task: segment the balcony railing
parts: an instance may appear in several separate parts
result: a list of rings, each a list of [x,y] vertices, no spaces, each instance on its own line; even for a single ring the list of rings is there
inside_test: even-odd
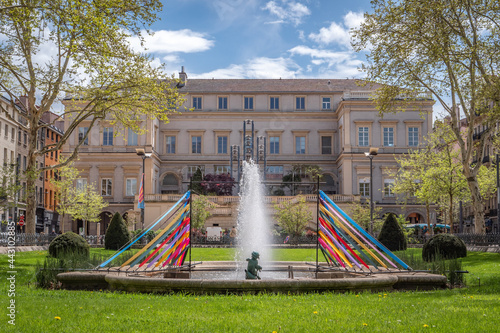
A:
[[[183,196],[179,194],[145,194],[145,202],[176,202]],[[238,196],[215,196],[211,197],[207,197],[208,200],[216,204],[224,204],[238,202],[240,200]],[[360,197],[357,195],[334,194],[328,196],[335,202],[348,202],[359,201]],[[296,198],[295,196],[264,196],[264,202],[268,204],[278,204],[287,201],[292,200]],[[317,196],[314,194],[306,194],[305,197],[307,202],[314,202],[317,200]],[[136,196],[135,200],[138,201],[138,196]]]
[[[372,99],[374,96],[374,91],[347,91],[349,92],[344,92],[343,96],[343,100],[366,99]],[[421,92],[417,93],[400,94],[395,98],[398,100],[413,99],[420,100],[432,100],[432,94],[428,92]]]

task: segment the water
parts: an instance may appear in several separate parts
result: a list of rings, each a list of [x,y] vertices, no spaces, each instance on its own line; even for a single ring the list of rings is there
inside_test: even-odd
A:
[[[270,217],[266,210],[264,199],[264,188],[261,183],[259,171],[259,166],[253,163],[253,161],[248,162],[244,161],[242,176],[240,183],[240,202],[238,210],[237,232],[237,240],[238,248],[236,252],[237,272],[244,278],[244,270],[247,264],[246,258],[251,258],[252,251],[257,251],[260,255],[259,264],[263,267],[272,260],[270,245],[271,241],[270,224]]]

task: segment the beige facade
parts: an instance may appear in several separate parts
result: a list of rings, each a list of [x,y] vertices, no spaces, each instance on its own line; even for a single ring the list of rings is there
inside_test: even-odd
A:
[[[416,110],[380,117],[370,97],[370,88],[358,86],[356,80],[313,79],[225,80],[188,79],[183,71],[179,76],[185,81],[178,89],[187,96],[186,107],[194,109],[170,116],[170,122],[149,121],[144,123],[147,133],[138,136],[126,130],[120,130],[119,136],[111,125],[103,123],[91,130],[87,144],[81,148],[76,167],[82,170],[79,182],[95,183],[110,204],[106,211],[137,216],[137,194],[139,189],[142,160],[135,152],[135,148],[142,148],[153,156],[145,160],[145,196],[146,200],[145,219],[147,225],[176,201],[177,195],[186,191],[190,176],[200,167],[205,174],[233,172],[233,177],[237,177],[236,163],[230,166],[231,145],[243,146],[243,124],[245,120],[253,120],[255,138],[262,136],[266,138],[266,181],[280,181],[296,164],[320,165],[324,176],[321,188],[341,202],[347,202],[360,197],[363,201],[369,194],[367,190],[370,181],[369,159],[363,154],[373,147],[380,148],[373,161],[373,199],[383,207],[382,212],[402,213],[425,223],[424,207],[408,205],[403,212],[390,191],[391,181],[386,170],[396,167],[394,157],[422,144],[422,139],[432,128],[432,100],[424,97],[416,103]],[[217,212],[206,224],[227,227],[235,224],[236,196],[217,200]],[[86,128],[82,125],[65,147],[66,153],[74,148]],[[312,186],[300,186],[295,193],[286,190],[285,195],[309,192]],[[272,197],[278,187],[267,186],[268,192]],[[99,232],[104,233],[107,220],[101,223]],[[90,226],[89,233],[97,233],[97,226]],[[78,228],[74,221],[71,228]]]

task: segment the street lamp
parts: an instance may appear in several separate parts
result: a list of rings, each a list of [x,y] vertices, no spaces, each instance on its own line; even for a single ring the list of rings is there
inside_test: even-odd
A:
[[[150,153],[146,153],[144,148],[136,148],[136,154],[141,157],[143,161],[142,168],[142,177],[141,181],[143,189],[143,194],[145,197],[145,160],[146,158],[150,158],[152,154]],[[144,232],[144,204],[141,208],[141,221],[142,229]]]
[[[370,160],[370,232],[373,236],[373,170],[372,165],[373,157],[377,155],[378,153],[378,148],[375,148],[371,147],[369,151],[370,152],[365,152],[365,156],[369,158]]]

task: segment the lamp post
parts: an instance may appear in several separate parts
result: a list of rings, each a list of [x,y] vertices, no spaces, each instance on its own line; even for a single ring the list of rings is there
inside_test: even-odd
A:
[[[141,181],[143,188],[143,194],[145,197],[145,159],[151,157],[151,153],[146,153],[144,148],[136,148],[136,154],[142,158],[142,177]],[[144,232],[144,215],[145,211],[144,206],[144,204],[141,208],[141,228]]]
[[[496,163],[497,181],[497,225],[499,225],[500,227],[500,192],[499,194],[500,188],[500,177],[499,164],[500,158],[499,154],[496,154]]]
[[[373,170],[372,165],[373,157],[377,155],[378,153],[378,148],[375,148],[371,147],[369,151],[370,152],[365,152],[365,156],[369,158],[370,160],[370,234],[374,235],[373,234]]]

